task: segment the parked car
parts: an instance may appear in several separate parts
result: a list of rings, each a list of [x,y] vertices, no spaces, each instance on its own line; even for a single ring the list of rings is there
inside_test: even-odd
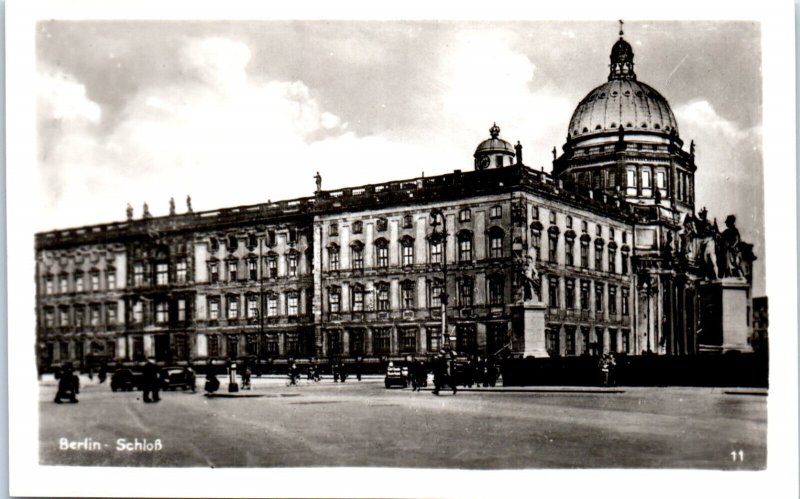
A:
[[[402,368],[391,365],[387,368],[387,372],[385,378],[385,386],[387,389],[393,386],[399,386],[402,388],[406,388],[408,385],[408,380],[407,376],[403,372]]]
[[[116,392],[117,390],[126,391],[141,390],[142,382],[142,377],[141,373],[135,373],[129,369],[125,368],[121,368],[116,370],[112,375],[110,384],[112,391]]]
[[[187,390],[191,389],[194,393],[196,389],[196,376],[193,371],[180,368],[171,368],[162,370],[162,388],[165,390],[176,390],[179,388],[183,390]]]

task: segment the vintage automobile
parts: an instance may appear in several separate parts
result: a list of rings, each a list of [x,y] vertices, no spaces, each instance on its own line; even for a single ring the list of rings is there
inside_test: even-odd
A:
[[[188,370],[181,368],[171,368],[162,370],[162,389],[167,390],[176,390],[179,388],[183,390],[187,390],[191,389],[194,393],[196,389],[196,375],[192,370]]]
[[[385,386],[387,389],[393,386],[398,386],[405,389],[408,385],[408,381],[407,374],[403,372],[403,368],[391,365],[387,368],[387,372],[385,378]]]
[[[112,374],[110,383],[111,389],[115,392],[119,390],[124,391],[132,391],[141,389],[142,383],[142,377],[141,373],[134,373],[132,370],[125,368],[118,369]]]

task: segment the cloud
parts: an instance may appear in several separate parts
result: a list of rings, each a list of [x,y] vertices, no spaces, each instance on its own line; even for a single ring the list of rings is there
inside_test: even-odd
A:
[[[38,112],[41,119],[48,121],[61,121],[70,122],[71,126],[86,123],[97,123],[101,120],[102,114],[101,107],[86,96],[86,87],[70,75],[49,66],[44,66],[39,69],[39,75],[37,79]]]

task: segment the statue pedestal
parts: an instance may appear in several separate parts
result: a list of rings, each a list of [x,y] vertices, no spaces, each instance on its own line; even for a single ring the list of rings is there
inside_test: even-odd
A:
[[[549,357],[545,343],[545,314],[546,306],[540,302],[527,302],[519,306],[522,310],[523,354],[524,357]]]
[[[748,295],[750,284],[744,278],[723,278],[716,281],[703,285],[700,295],[701,299],[700,318],[702,331],[699,335],[698,342],[700,351],[726,351],[752,352],[752,347],[748,342],[750,331],[748,316],[750,303]]]

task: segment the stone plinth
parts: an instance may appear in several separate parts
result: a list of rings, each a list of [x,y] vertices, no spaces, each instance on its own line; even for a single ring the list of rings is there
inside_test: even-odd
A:
[[[741,278],[724,278],[705,284],[700,289],[700,320],[701,326],[698,337],[700,351],[717,351],[726,352],[730,351],[751,352],[753,347],[747,342],[750,332],[748,317],[750,303],[748,294],[750,287],[749,283]]]
[[[522,311],[522,321],[524,340],[523,356],[528,357],[549,357],[546,347],[545,340],[545,314],[546,306],[540,302],[527,302],[521,305]]]

